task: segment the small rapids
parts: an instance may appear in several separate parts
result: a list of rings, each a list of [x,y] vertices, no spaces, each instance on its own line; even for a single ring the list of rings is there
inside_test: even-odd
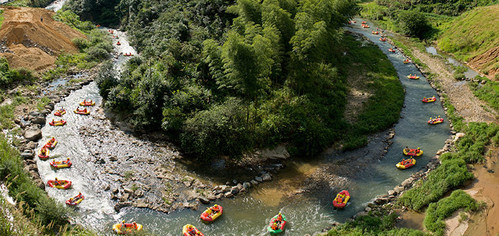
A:
[[[333,222],[342,222],[365,208],[368,202],[392,189],[426,164],[450,135],[449,123],[430,127],[426,122],[429,116],[439,115],[446,119],[443,109],[439,102],[432,104],[423,104],[421,100],[423,96],[430,97],[437,94],[413,64],[403,64],[404,56],[399,53],[388,53],[389,44],[378,40],[379,36],[372,35],[370,30],[361,29],[359,23],[348,29],[365,36],[378,45],[394,65],[406,90],[405,105],[401,114],[402,118],[395,126],[396,135],[390,148],[384,158],[380,159],[384,146],[384,134],[375,135],[366,147],[348,152],[327,154],[312,162],[291,161],[272,181],[261,184],[249,191],[234,198],[219,200],[215,202],[224,206],[224,215],[212,224],[202,224],[198,216],[205,209],[176,211],[168,214],[148,209],[128,207],[121,210],[118,215],[114,210],[114,201],[110,200],[111,192],[105,188],[111,181],[94,168],[91,152],[96,152],[85,141],[81,130],[88,126],[97,127],[105,124],[101,117],[93,114],[102,114],[102,99],[94,82],[72,93],[64,100],[55,105],[55,109],[66,108],[67,114],[62,118],[68,122],[64,127],[54,127],[47,124],[53,119],[59,119],[52,114],[47,117],[47,123],[43,128],[43,137],[39,143],[40,148],[50,137],[55,136],[59,141],[58,146],[51,152],[51,156],[55,155],[57,160],[71,158],[74,167],[55,171],[50,168],[49,161],[37,160],[40,175],[44,182],[55,177],[73,181],[73,188],[69,190],[60,190],[47,187],[48,194],[62,203],[67,199],[81,192],[87,197],[76,210],[74,221],[106,234],[111,234],[111,225],[122,220],[133,221],[143,224],[146,231],[158,235],[180,235],[184,224],[193,224],[207,235],[267,235],[266,227],[271,217],[280,211],[288,217],[289,224],[284,235],[298,235],[311,234],[329,226]],[[417,159],[416,167],[403,171],[396,169],[394,164],[402,159],[401,150],[406,146],[421,147],[426,154]],[[129,57],[121,55],[125,53],[137,54],[129,45],[125,33],[114,30],[113,34],[118,35],[121,46],[116,45],[118,39],[113,38],[113,44],[119,55],[114,56],[115,70],[120,71],[121,66]],[[353,198],[344,210],[334,210],[331,203],[336,193],[342,189],[348,189]],[[95,107],[90,107],[92,114],[88,116],[82,116],[72,113],[78,103],[84,99],[96,101]],[[417,74],[421,80],[410,80],[405,77],[409,74]],[[102,143],[98,146],[104,151],[106,143]]]

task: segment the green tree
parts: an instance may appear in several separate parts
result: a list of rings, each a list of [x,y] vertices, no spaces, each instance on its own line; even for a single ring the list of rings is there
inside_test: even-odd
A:
[[[417,37],[421,39],[425,37],[425,35],[431,28],[424,14],[414,10],[409,11],[401,11],[398,15],[398,23],[402,33],[409,36],[413,36]]]

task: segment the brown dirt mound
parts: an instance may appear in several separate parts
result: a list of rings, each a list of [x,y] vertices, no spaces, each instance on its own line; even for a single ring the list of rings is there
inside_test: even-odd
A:
[[[492,48],[484,53],[473,58],[468,62],[469,65],[474,68],[480,69],[481,71],[488,70],[488,76],[491,80],[495,78],[495,74],[499,74],[499,67],[498,69],[496,65],[499,63],[499,46]]]
[[[48,69],[53,66],[57,56],[62,52],[75,53],[79,51],[73,44],[71,40],[74,38],[86,38],[83,34],[60,22],[53,20],[54,12],[45,9],[35,8],[24,8],[4,7],[4,21],[0,30],[0,55],[7,58],[11,67],[14,68],[24,67],[32,70],[41,71]]]

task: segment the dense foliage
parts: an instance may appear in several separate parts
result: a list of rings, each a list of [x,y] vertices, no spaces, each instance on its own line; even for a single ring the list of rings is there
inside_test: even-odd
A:
[[[499,3],[499,1],[495,0],[420,0],[416,1],[404,0],[376,0],[375,2],[380,5],[388,7],[388,12],[395,12],[400,9],[405,10],[414,10],[420,12],[432,13],[442,15],[457,16],[463,12],[471,9],[478,6],[483,6],[490,5],[495,3]]]
[[[32,72],[28,70],[23,68],[15,69],[10,69],[9,66],[7,59],[3,57],[0,57],[0,88],[5,88],[24,81],[30,81],[34,79]]]
[[[496,110],[498,113],[499,111],[499,84],[498,80],[496,81],[489,80],[485,78],[481,78],[486,80],[486,84],[482,84],[478,82],[473,82],[469,83],[470,86],[475,96],[487,102],[489,106]],[[497,75],[499,80],[499,74],[499,72]]]
[[[348,221],[344,224],[334,228],[328,232],[327,236],[355,235],[380,235],[403,236],[422,236],[427,234],[417,230],[405,228],[399,228],[395,227],[396,220],[398,215],[394,213],[389,213],[387,209],[382,209],[379,211],[371,211],[368,215],[356,217],[354,221]]]
[[[433,232],[437,235],[444,235],[445,230],[446,226],[444,219],[452,215],[455,211],[463,208],[467,211],[476,211],[480,205],[474,199],[462,190],[454,190],[450,196],[442,199],[435,203],[431,203],[426,211],[426,215],[424,220],[424,224],[425,228]]]
[[[64,4],[64,9],[70,9],[82,18],[82,20],[95,22],[98,24],[107,25],[111,25],[111,26],[119,24],[119,16],[115,9],[120,2],[120,0],[69,0],[65,6]],[[121,0],[124,2],[139,2],[136,0]]]
[[[118,8],[127,10],[122,12],[134,44],[144,57],[131,59],[120,80],[115,79],[109,72],[110,67],[103,68],[99,83],[104,96],[108,98],[106,105],[115,111],[129,115],[125,117],[138,129],[154,129],[160,126],[178,140],[185,152],[200,157],[223,155],[236,156],[253,147],[264,147],[289,142],[293,154],[314,155],[338,137],[345,124],[341,120],[345,102],[346,89],[344,79],[338,72],[339,45],[342,36],[341,27],[355,12],[355,1],[343,0],[328,1],[316,0],[277,0],[257,1],[253,0],[227,1],[173,1],[122,1]]]
[[[66,214],[68,209],[47,196],[46,192],[35,185],[29,176],[24,170],[22,161],[18,151],[13,148],[2,135],[0,138],[0,180],[7,182],[9,193],[16,201],[25,203],[23,210],[27,213],[33,210],[36,214],[31,215],[40,223],[45,226],[50,230],[50,227],[58,227],[66,225],[68,221]]]

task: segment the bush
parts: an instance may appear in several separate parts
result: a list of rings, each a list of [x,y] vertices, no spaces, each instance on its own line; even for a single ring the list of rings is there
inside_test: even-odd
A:
[[[431,203],[426,211],[426,215],[424,220],[424,224],[425,228],[431,231],[436,233],[436,235],[443,235],[446,227],[444,219],[450,216],[457,210],[463,208],[467,211],[475,211],[479,208],[478,204],[475,200],[462,190],[455,190],[449,197],[441,199],[436,203]]]
[[[67,224],[67,209],[53,199],[48,197],[45,191],[36,186],[31,180],[27,173],[23,169],[23,163],[17,150],[12,147],[3,136],[0,136],[0,179],[6,182],[9,189],[9,194],[14,197],[17,202],[22,202],[27,203],[23,209],[26,215],[34,209],[35,214],[34,216],[36,221],[38,221],[48,229],[61,227]]]
[[[84,49],[88,48],[89,44],[89,41],[85,39],[81,38],[76,38],[72,39],[73,44],[82,52]]]
[[[109,53],[103,48],[102,48],[94,46],[89,48],[86,51],[87,55],[85,59],[88,61],[101,61],[106,59],[109,57]]]
[[[97,84],[99,88],[100,93],[104,99],[107,99],[111,89],[117,85],[118,81],[115,75],[115,71],[113,67],[113,63],[109,62],[105,62],[101,67],[97,76],[96,81]]]
[[[410,11],[400,11],[397,18],[400,29],[403,34],[410,36],[419,37],[417,38],[423,39],[428,31],[431,29],[431,26],[429,25],[425,15],[418,11],[412,10]]]
[[[459,159],[448,160],[442,161],[442,165],[433,171],[429,173],[426,180],[420,180],[415,187],[404,193],[399,199],[399,203],[415,210],[419,211],[430,203],[438,200],[446,193],[454,188],[461,186],[464,182],[473,178],[473,174],[467,171],[466,161]]]

